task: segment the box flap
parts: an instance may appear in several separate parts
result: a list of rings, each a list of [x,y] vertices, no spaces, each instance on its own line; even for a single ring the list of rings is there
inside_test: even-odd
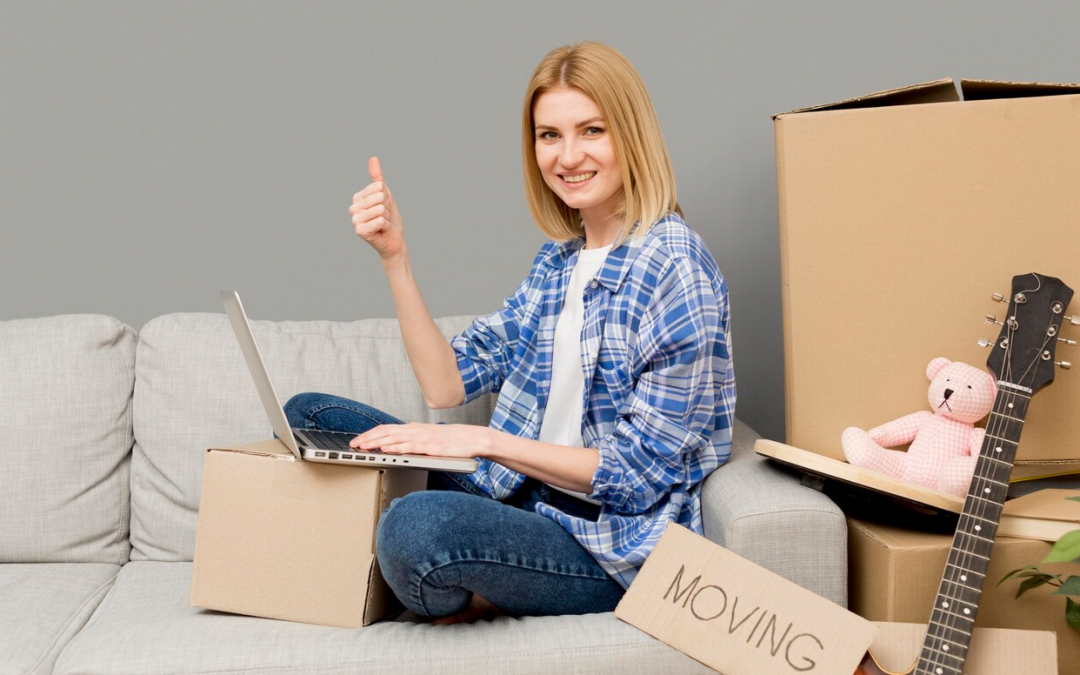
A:
[[[896,527],[880,523],[860,520],[848,517],[849,523],[869,540],[874,542],[887,549],[897,551],[904,551],[936,548],[944,545],[948,545],[952,538],[951,534],[913,530],[901,527]]]
[[[274,439],[239,446],[227,447],[213,447],[208,449],[208,452],[227,452],[261,456],[274,457],[291,461],[296,461],[296,457],[280,440]]]
[[[1080,84],[1073,84],[980,80],[971,80],[963,79],[960,83],[960,87],[964,100],[968,101],[1009,98],[1017,98],[1058,95],[1080,94]]]
[[[864,108],[960,101],[954,80],[946,78],[929,82],[911,85],[900,88],[881,91],[862,96],[825,104],[807,107],[773,115],[774,120],[783,116],[815,111]]]

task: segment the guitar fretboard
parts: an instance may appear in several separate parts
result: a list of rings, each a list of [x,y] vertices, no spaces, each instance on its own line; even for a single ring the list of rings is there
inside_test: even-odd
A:
[[[946,566],[936,598],[923,648],[915,671],[917,675],[961,675],[966,658],[995,535],[1008,488],[1008,482],[1032,391],[1028,388],[1000,381],[994,407],[986,426],[986,435],[953,540]]]

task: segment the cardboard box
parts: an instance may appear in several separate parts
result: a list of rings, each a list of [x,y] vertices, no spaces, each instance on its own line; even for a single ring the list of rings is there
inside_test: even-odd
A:
[[[382,578],[375,559],[375,531],[381,512],[393,499],[426,486],[426,472],[409,469],[382,470],[299,461],[277,439],[240,447],[208,450],[205,461],[192,579],[191,604],[202,608],[263,617],[348,628],[363,627],[385,616],[398,603]]]
[[[1056,675],[1059,671],[1055,654],[1055,636],[1051,632],[986,628],[975,628],[964,666],[964,672],[973,675]],[[879,631],[870,648],[877,664],[890,673],[907,673],[920,654],[927,629],[927,624],[877,623]],[[1061,670],[1062,675],[1069,675],[1073,670]]]
[[[849,608],[868,620],[927,624],[952,542],[952,535],[915,531],[892,525],[849,518]],[[1008,581],[998,587],[998,583],[1010,570],[1037,563],[1044,571],[1068,575],[1080,572],[1075,563],[1040,565],[1052,544],[1040,541],[999,537],[995,541],[976,619],[976,627],[1008,628],[1056,632],[1060,673],[1076,673],[1080,658],[1080,633],[1065,623],[1065,597],[1052,595],[1050,587],[1037,588],[1016,599],[1019,581]]]
[[[1004,310],[989,298],[994,291],[1009,295],[1012,276],[1035,271],[1059,278],[1074,289],[1080,288],[1080,256],[1075,242],[1080,226],[1080,86],[962,81],[963,102],[952,80],[943,80],[775,116],[784,325],[788,444],[841,459],[840,434],[846,426],[870,427],[927,408],[925,366],[937,355],[976,365],[985,364],[988,353],[975,344],[980,337],[997,338],[998,327],[984,325],[982,316]],[[1080,459],[1080,378],[1064,374],[1032,402],[1018,452],[1018,461]],[[1059,345],[1058,360],[1077,361],[1076,347]],[[1080,315],[1080,301],[1074,301],[1067,314]],[[1076,338],[1077,329],[1069,327],[1064,336]]]
[[[616,616],[699,661],[728,675],[795,672],[854,673],[878,630],[873,624],[793,583],[676,524],[670,524],[615,610]]]

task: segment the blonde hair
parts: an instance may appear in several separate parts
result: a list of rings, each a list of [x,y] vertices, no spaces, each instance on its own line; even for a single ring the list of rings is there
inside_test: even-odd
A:
[[[536,99],[545,92],[556,87],[574,88],[589,96],[597,105],[610,130],[622,176],[623,197],[615,213],[626,222],[616,242],[621,243],[633,230],[635,237],[644,234],[650,225],[672,211],[683,215],[677,201],[673,171],[659,125],[645,85],[629,60],[613,48],[596,42],[582,42],[557,48],[548,53],[536,68],[529,83],[524,100],[522,136],[524,182],[530,211],[540,230],[551,239],[562,241],[582,237],[584,233],[578,211],[567,206],[546,184],[540,172],[536,158],[533,110]]]

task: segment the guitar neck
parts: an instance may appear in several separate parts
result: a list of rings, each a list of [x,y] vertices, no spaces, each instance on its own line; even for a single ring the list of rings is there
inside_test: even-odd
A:
[[[994,406],[987,423],[985,437],[954,537],[944,573],[935,601],[927,633],[915,672],[919,675],[961,675],[964,666],[992,548],[1008,487],[1008,482],[1032,390],[1014,384],[999,382]]]

